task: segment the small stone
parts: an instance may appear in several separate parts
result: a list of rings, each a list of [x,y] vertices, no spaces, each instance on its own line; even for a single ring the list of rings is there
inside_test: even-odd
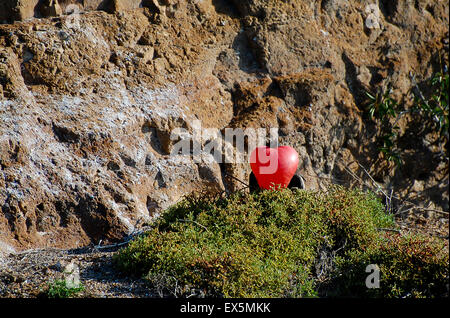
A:
[[[137,53],[137,56],[141,58],[142,58],[142,62],[147,63],[153,59],[154,55],[154,48],[152,47],[143,47],[145,48],[140,48]]]
[[[359,67],[359,72],[357,76],[357,78],[359,82],[367,87],[370,87],[370,83],[372,76],[371,72],[370,71],[367,67],[363,65],[364,66]]]
[[[412,187],[412,190],[416,192],[422,192],[424,190],[424,186],[423,182],[416,180],[414,180],[414,183]]]

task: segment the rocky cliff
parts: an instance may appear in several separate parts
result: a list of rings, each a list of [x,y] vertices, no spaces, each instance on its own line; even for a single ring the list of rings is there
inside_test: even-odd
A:
[[[223,132],[225,128],[279,128],[278,143],[294,146],[300,155],[300,170],[309,189],[322,188],[333,182],[350,185],[365,167],[376,181],[399,196],[431,209],[448,211],[448,151],[431,135],[418,134],[413,117],[402,118],[401,133],[413,145],[403,166],[394,168],[382,158],[374,145],[377,129],[365,116],[365,92],[389,85],[395,97],[408,107],[413,78],[420,83],[427,81],[437,70],[442,56],[447,63],[449,10],[448,1],[428,0],[413,1],[399,0],[344,1],[268,0],[82,0],[6,0],[0,6],[0,67],[0,250],[10,251],[33,247],[75,247],[117,240],[139,228],[186,194],[195,191],[234,191],[249,179],[249,165],[202,160],[171,153],[176,142],[170,135],[176,128],[183,129],[197,143],[214,140],[216,136],[195,140],[195,123]]]

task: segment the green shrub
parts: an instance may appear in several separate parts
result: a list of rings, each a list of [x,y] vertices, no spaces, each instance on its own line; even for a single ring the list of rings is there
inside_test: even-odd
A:
[[[435,73],[428,83],[432,92],[431,96],[427,98],[419,91],[415,96],[415,110],[422,114],[431,124],[435,130],[439,131],[442,138],[448,142],[449,116],[449,78],[448,67],[444,66],[440,72]]]
[[[367,99],[366,106],[369,117],[376,122],[380,129],[380,133],[377,139],[378,149],[383,155],[386,160],[394,162],[398,165],[402,164],[401,155],[397,146],[397,142],[399,135],[398,119],[405,113],[402,105],[392,98],[392,90],[389,89],[385,91],[380,91],[375,94],[373,94],[366,92]],[[395,119],[394,125],[391,121]]]
[[[185,296],[189,295],[223,297],[309,297],[320,296],[317,268],[321,263],[320,251],[326,250],[333,266],[322,274],[335,284],[342,284],[337,280],[333,280],[332,275],[340,275],[347,264],[345,260],[357,259],[357,251],[377,251],[377,246],[385,239],[379,228],[394,227],[393,217],[385,214],[383,205],[374,195],[355,190],[349,190],[336,186],[325,192],[314,192],[299,190],[264,191],[248,194],[238,192],[224,198],[189,197],[167,210],[149,232],[133,241],[115,256],[115,263],[125,273],[147,277],[154,287],[166,295]],[[439,258],[429,260],[442,272],[441,266],[446,261]],[[353,282],[357,287],[364,279]],[[346,285],[341,290],[352,288]],[[434,280],[427,276],[425,280]],[[367,275],[363,269],[362,276]],[[371,292],[365,289],[363,293]]]
[[[412,297],[416,298],[442,296],[448,295],[449,274],[448,269],[448,252],[444,243],[431,238],[420,235],[410,235],[402,236],[398,234],[388,234],[365,249],[349,251],[344,257],[340,257],[336,260],[337,268],[330,294],[336,296],[345,296],[354,297],[363,296],[396,298]],[[380,288],[367,289],[365,282],[366,275],[365,269],[368,264],[378,264],[380,271]]]
[[[81,285],[77,287],[75,287],[67,286],[67,284],[65,280],[56,280],[48,285],[48,289],[45,295],[49,298],[68,298],[73,297],[84,290],[84,287]]]
[[[396,101],[392,96],[393,92],[391,88],[379,88],[376,93],[372,93],[366,92],[366,99],[364,107],[369,118],[374,121],[378,128],[379,132],[377,138],[378,149],[386,160],[394,162],[398,165],[402,164],[402,156],[404,151],[399,144],[399,139],[402,137],[400,132],[399,121],[401,117],[408,113],[413,114],[420,122],[417,128],[425,128],[431,132],[439,133],[441,142],[443,142],[448,149],[449,109],[449,80],[448,65],[443,65],[441,60],[441,70],[433,74],[433,76],[422,84],[428,93],[424,94],[413,78],[414,84],[407,96],[414,98],[414,103],[410,109],[405,109],[404,103],[400,101]]]

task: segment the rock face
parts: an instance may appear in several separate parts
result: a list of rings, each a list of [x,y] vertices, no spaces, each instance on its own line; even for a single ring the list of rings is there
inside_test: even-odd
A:
[[[29,20],[17,23],[0,25],[0,249],[7,250],[49,246],[72,247],[117,240],[149,221],[184,195],[194,191],[233,191],[243,187],[236,179],[248,182],[250,167],[244,163],[222,163],[171,153],[178,140],[170,137],[177,128],[192,138],[194,144],[214,140],[214,135],[200,140],[196,134],[196,120],[205,128],[216,128],[220,133],[226,128],[279,128],[278,143],[295,147],[301,158],[300,168],[308,189],[324,187],[333,178],[351,180],[343,175],[346,167],[356,173],[359,168],[355,160],[369,166],[377,161],[377,153],[373,151],[373,135],[363,117],[364,91],[391,83],[398,96],[406,95],[411,87],[410,72],[420,81],[427,80],[435,69],[438,55],[448,44],[448,4],[443,1],[374,1],[372,5],[358,1],[255,0],[75,1],[8,1],[0,3],[0,20]],[[425,198],[437,207],[448,209],[448,192],[439,186],[442,174],[423,166],[427,189],[436,188]],[[398,190],[406,189],[421,171],[414,171],[408,180],[404,173],[379,175]]]
[[[31,0],[27,1],[19,0],[5,0],[0,3],[0,21],[18,21],[25,20],[31,18],[35,16],[35,10],[40,0]]]

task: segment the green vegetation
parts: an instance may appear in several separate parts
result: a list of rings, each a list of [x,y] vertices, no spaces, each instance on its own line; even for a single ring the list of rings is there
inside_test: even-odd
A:
[[[336,262],[342,274],[334,283],[336,290],[332,291],[341,295],[356,295],[366,293],[370,296],[379,297],[385,296],[392,297],[412,297],[417,298],[430,297],[448,294],[448,253],[443,242],[421,236],[413,235],[400,236],[391,234],[383,237],[363,250],[353,250],[344,257],[338,258]],[[367,264],[378,264],[382,274],[380,288],[367,289],[364,283],[359,284],[354,282],[363,282],[368,274],[364,271]]]
[[[300,190],[263,191],[249,194],[239,192],[220,198],[191,196],[166,211],[149,232],[133,241],[115,256],[115,263],[125,273],[147,278],[160,295],[188,296],[192,294],[216,297],[267,297],[368,296],[396,297],[405,296],[441,296],[448,281],[448,255],[442,252],[442,243],[432,243],[428,238],[420,237],[413,238],[390,234],[382,229],[395,227],[392,216],[385,214],[385,209],[375,195],[357,190],[350,190],[336,186],[325,192],[315,192]],[[369,264],[379,264],[381,271],[381,288],[375,292],[365,287],[365,267]]]
[[[383,90],[374,94],[366,92],[367,99],[366,106],[367,111],[370,118],[375,121],[380,128],[380,133],[378,137],[378,149],[384,156],[386,160],[395,162],[399,166],[402,162],[402,153],[398,145],[399,132],[400,128],[398,125],[400,119],[404,114],[409,113],[420,116],[421,122],[430,130],[440,134],[441,141],[448,144],[449,114],[449,80],[448,67],[444,66],[441,71],[437,72],[424,85],[429,93],[425,95],[415,82],[410,94],[413,94],[414,103],[411,109],[406,110],[403,104],[393,99],[391,89]]]
[[[379,144],[378,150],[382,153],[388,161],[394,161],[397,165],[401,164],[401,155],[397,147],[396,141],[398,136],[399,127],[397,126],[398,120],[395,120],[395,124],[391,124],[391,120],[399,117],[402,112],[400,109],[399,103],[391,97],[391,91],[390,89],[385,92],[380,92],[374,95],[366,92],[368,99],[368,112],[371,119],[374,119],[380,123],[381,129],[381,133],[379,137]]]
[[[48,289],[46,292],[46,296],[49,298],[68,298],[76,296],[76,295],[84,290],[84,286],[80,285],[76,287],[67,286],[67,284],[65,280],[57,280],[49,284]]]
[[[432,92],[431,97],[427,99],[420,91],[415,96],[415,110],[420,112],[440,134],[442,138],[446,138],[448,143],[449,115],[449,77],[448,68],[444,66],[443,70],[435,74],[429,82]]]

